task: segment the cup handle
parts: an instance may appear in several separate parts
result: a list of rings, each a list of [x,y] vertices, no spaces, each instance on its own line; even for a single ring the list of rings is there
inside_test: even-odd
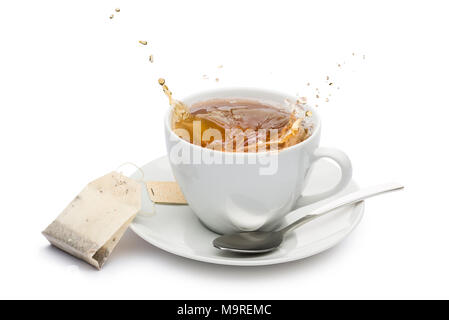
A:
[[[343,152],[337,149],[320,147],[314,151],[311,161],[312,165],[318,160],[322,158],[328,158],[336,162],[340,168],[341,173],[341,177],[339,183],[331,189],[327,191],[317,194],[300,197],[298,204],[301,206],[307,205],[321,200],[329,197],[341,191],[348,185],[351,180],[352,176],[352,167],[351,162],[347,155]]]

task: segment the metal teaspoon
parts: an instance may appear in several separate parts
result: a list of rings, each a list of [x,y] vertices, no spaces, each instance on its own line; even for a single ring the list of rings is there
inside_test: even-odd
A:
[[[368,198],[385,193],[405,188],[401,185],[396,183],[388,183],[381,185],[365,188],[355,192],[345,195],[330,202],[314,210],[309,214],[303,217],[280,230],[268,232],[258,231],[244,232],[220,236],[213,241],[214,247],[223,250],[241,253],[265,253],[277,249],[282,243],[286,234],[295,229],[336,209],[344,206],[356,203]],[[296,210],[291,212],[293,214]]]

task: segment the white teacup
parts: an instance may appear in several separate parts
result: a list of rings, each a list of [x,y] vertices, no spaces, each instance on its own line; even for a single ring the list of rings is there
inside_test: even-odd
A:
[[[328,197],[344,189],[351,179],[352,173],[351,162],[344,152],[335,149],[319,147],[321,124],[319,116],[315,108],[312,112],[313,132],[307,140],[295,145],[279,151],[251,153],[225,152],[208,149],[190,143],[177,136],[171,128],[172,110],[168,112],[165,119],[166,142],[169,160],[175,177],[189,205],[205,226],[218,233],[224,234],[242,231],[271,230],[277,227],[284,216],[296,206],[299,199],[302,206]],[[341,167],[341,178],[337,185],[325,192],[316,195],[302,196],[310,169],[312,164],[320,158],[331,158]],[[270,103],[283,104],[286,98],[295,101],[294,97],[269,90],[242,88],[232,88],[204,91],[181,100],[188,105],[201,101],[217,98],[248,98]]]

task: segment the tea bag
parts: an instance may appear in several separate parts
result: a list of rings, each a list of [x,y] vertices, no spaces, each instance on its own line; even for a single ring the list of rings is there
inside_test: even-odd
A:
[[[72,255],[85,261],[99,269],[103,266],[109,256],[140,209],[141,205],[141,185],[136,181],[116,172],[112,172],[88,184],[53,222],[43,231],[43,235],[48,239],[50,243]]]

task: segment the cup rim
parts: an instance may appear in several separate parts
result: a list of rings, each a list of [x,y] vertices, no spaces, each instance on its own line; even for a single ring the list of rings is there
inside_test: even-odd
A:
[[[220,154],[243,155],[249,156],[253,154],[257,155],[278,154],[282,152],[286,152],[305,147],[317,136],[321,129],[321,118],[317,109],[311,110],[311,106],[305,105],[306,110],[312,111],[315,119],[313,132],[310,137],[303,141],[292,146],[280,150],[259,152],[252,153],[246,152],[233,152],[210,149],[190,143],[181,138],[175,133],[171,127],[172,108],[170,107],[166,112],[164,120],[164,125],[172,137],[173,135],[179,142],[200,150],[206,150],[212,152],[219,152]],[[253,87],[223,87],[225,88],[210,89],[199,91],[191,94],[179,100],[181,101],[190,100],[196,97],[207,95],[219,94],[219,93],[236,91],[237,92],[253,92],[268,93],[268,94],[282,97],[285,99],[297,100],[291,94],[287,94],[276,90]],[[237,96],[231,96],[230,94],[229,98],[234,98]],[[255,98],[247,98],[250,99],[257,99]],[[241,98],[245,98],[243,95]],[[207,99],[213,99],[212,97]]]

